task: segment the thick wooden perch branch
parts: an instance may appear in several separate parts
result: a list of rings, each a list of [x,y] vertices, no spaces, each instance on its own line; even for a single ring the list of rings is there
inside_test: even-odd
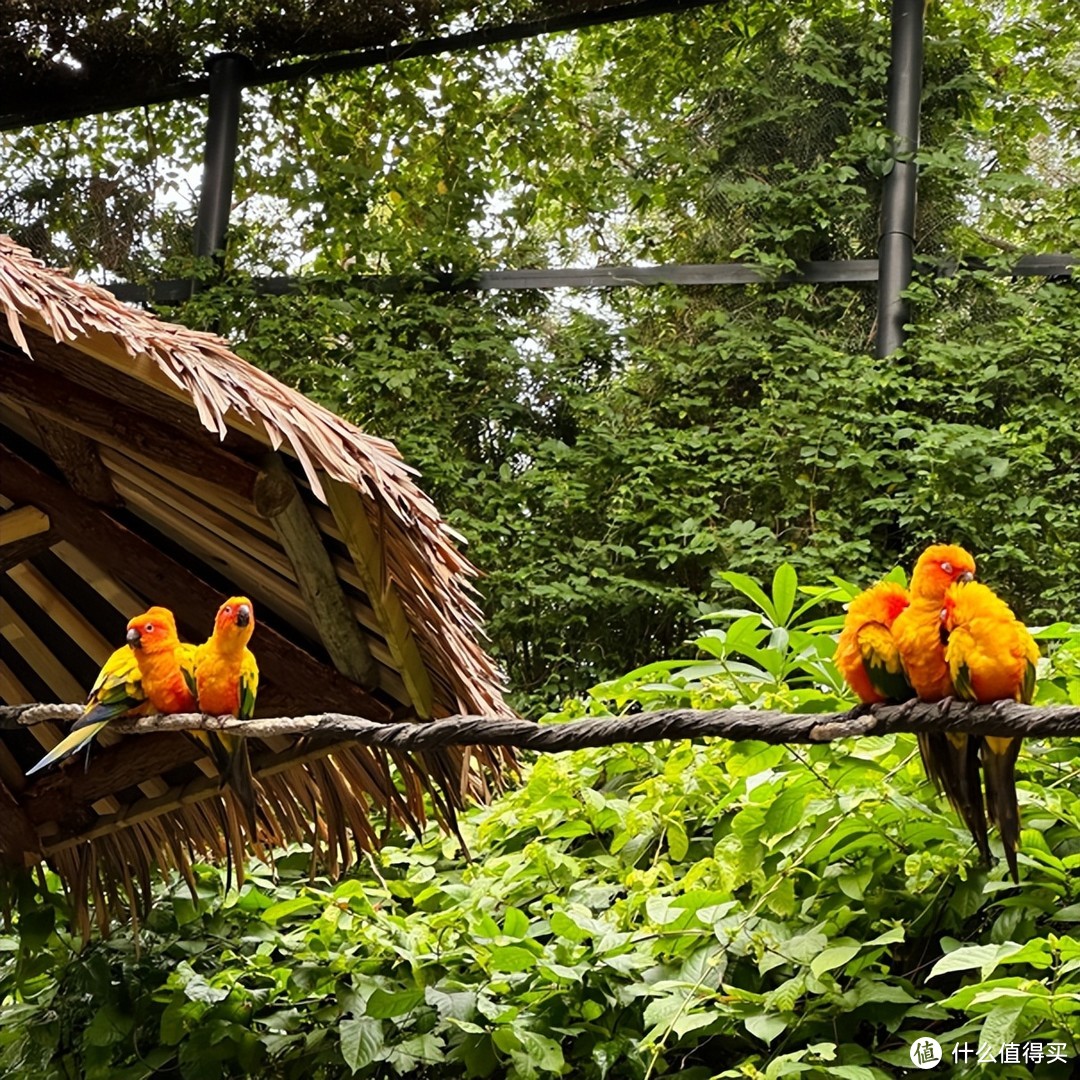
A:
[[[793,715],[779,712],[728,709],[708,711],[682,709],[585,719],[543,726],[524,720],[492,716],[456,716],[424,723],[382,723],[334,712],[293,718],[267,718],[248,721],[192,713],[112,721],[110,730],[126,734],[202,729],[253,737],[320,735],[405,750],[427,750],[452,745],[495,745],[554,752],[620,743],[711,736],[736,740],[753,739],[773,743],[820,743],[848,737],[906,732],[951,731],[1000,736],[1080,736],[1080,705],[1034,707],[1012,702],[977,705],[955,701],[935,703],[913,701],[901,705],[856,709],[845,713]],[[0,707],[0,731],[48,721],[76,719],[82,706],[36,704]]]

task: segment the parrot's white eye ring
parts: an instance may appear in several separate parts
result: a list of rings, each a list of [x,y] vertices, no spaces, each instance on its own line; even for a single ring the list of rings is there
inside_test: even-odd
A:
[[[151,622],[145,625],[145,632],[150,633],[154,632],[154,626]]]
[[[953,572],[953,567],[951,562],[946,561],[941,563],[941,567],[944,572],[951,575]]]

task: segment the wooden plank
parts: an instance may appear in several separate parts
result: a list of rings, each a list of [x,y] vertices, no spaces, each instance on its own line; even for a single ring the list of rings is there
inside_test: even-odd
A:
[[[43,680],[62,702],[80,702],[86,697],[86,690],[70,673],[20,616],[6,599],[0,598],[0,631],[3,635]]]
[[[33,702],[34,698],[6,664],[0,661],[0,700],[8,704],[20,704]],[[26,786],[26,780],[23,769],[5,743],[0,738],[0,778],[10,790],[17,794]]]
[[[318,635],[295,585],[269,567],[265,567],[249,556],[235,543],[224,543],[202,528],[199,522],[169,505],[174,500],[154,496],[118,477],[117,487],[140,518],[227,577],[235,590],[254,596],[258,593],[263,604],[313,639]],[[195,628],[205,634],[212,622],[212,611]]]
[[[372,606],[379,617],[384,636],[409,695],[410,701],[420,719],[431,719],[433,715],[433,691],[429,675],[394,584],[386,573],[381,543],[370,523],[360,494],[351,486],[324,476],[323,484],[328,504],[341,531]]]
[[[269,454],[255,484],[254,499],[257,512],[271,523],[294,571],[294,575],[323,644],[338,670],[363,686],[373,690],[380,682],[379,668],[350,608],[320,533],[305,505],[296,484],[279,454]]]
[[[0,514],[0,546],[5,546],[47,532],[51,526],[48,515],[33,505],[25,505]]]
[[[18,704],[33,703],[35,699],[8,666],[0,659],[0,698],[7,704]]]
[[[0,547],[0,573],[5,572],[25,562],[56,544],[60,538],[58,532],[51,529],[47,532],[41,533]]]
[[[130,506],[143,519],[208,562],[212,561],[243,591],[259,595],[269,608],[314,638],[320,635],[310,607],[305,604],[295,579],[295,571],[284,552],[244,532],[240,525],[224,518],[202,502],[172,488],[156,487],[153,475],[124,459],[123,464],[113,461],[118,456],[109,451],[105,460],[117,469],[116,486]],[[407,696],[391,653],[379,638],[366,638],[367,649],[379,666],[379,687],[402,702]],[[373,609],[356,598],[346,597],[353,623],[357,622],[381,637],[382,629]],[[346,579],[363,588],[354,566],[350,562]],[[260,520],[252,507],[254,519]]]
[[[94,750],[88,768],[70,766],[34,776],[20,799],[28,816],[37,826],[50,822],[61,822],[61,829],[66,818],[83,819],[83,808],[110,796],[112,792],[138,786],[149,779],[158,779],[162,773],[193,763],[205,755],[204,749],[192,740],[179,733],[160,733],[155,735],[120,737],[115,745]]]
[[[43,574],[33,566],[23,565],[9,570],[9,576],[30,599],[47,615],[100,667],[120,643],[110,643],[74,604],[68,598],[57,592]]]
[[[80,648],[100,667],[118,646],[110,643],[70,600],[56,591],[46,577],[33,566],[26,565],[10,570],[9,575],[19,588]],[[168,787],[158,777],[140,784],[141,791],[150,798],[161,795]],[[110,734],[107,727],[96,738],[103,747],[114,743],[120,737]]]
[[[0,394],[0,423],[28,442],[35,445],[40,441],[40,436],[29,415],[25,409],[16,402]],[[7,354],[0,351],[0,360],[6,360]]]
[[[195,573],[90,503],[19,457],[14,451],[0,443],[0,490],[16,501],[28,501],[32,491],[34,502],[48,513],[58,531],[110,574],[132,588],[172,608],[182,623],[201,627],[221,602],[220,594]],[[266,670],[285,686],[303,689],[307,711],[320,708],[343,711],[387,722],[393,709],[266,624],[260,628],[259,653]]]
[[[151,605],[147,599],[128,589],[104,571],[89,558],[66,540],[62,540],[55,546],[54,553],[111,605],[126,620],[144,611]]]
[[[0,633],[35,671],[61,701],[77,702],[85,699],[85,690],[18,614],[6,599],[0,598]],[[50,750],[62,739],[63,734],[55,723],[32,725],[31,732],[45,750]],[[100,814],[112,814],[118,811],[120,804],[113,796],[107,796],[94,803],[94,809]]]
[[[91,456],[96,460],[94,441],[147,458],[155,458],[184,463],[184,467],[211,482],[250,496],[258,470],[240,458],[214,445],[214,436],[204,429],[200,437],[159,420],[151,420],[122,401],[83,387],[41,365],[9,357],[0,366],[0,392],[61,428],[77,433],[66,449],[60,445],[60,454],[67,454],[81,482],[86,477],[86,459]],[[47,444],[45,448],[67,474],[63,461],[56,458]],[[79,435],[92,440],[88,447],[78,442]],[[91,497],[72,484],[85,497]]]

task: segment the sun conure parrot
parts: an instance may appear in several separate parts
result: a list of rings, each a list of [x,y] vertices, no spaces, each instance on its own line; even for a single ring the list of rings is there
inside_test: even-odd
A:
[[[255,627],[252,602],[244,596],[233,596],[218,608],[212,636],[195,650],[195,685],[200,711],[213,715],[229,715],[246,721],[253,716],[258,685],[259,672],[255,657],[247,646]],[[224,781],[230,785],[244,809],[251,836],[257,833],[256,802],[247,739],[220,733],[210,733],[212,750]]]
[[[195,646],[179,642],[173,613],[164,607],[156,606],[130,620],[127,626],[126,645],[116,650],[104,664],[87,699],[85,711],[69,733],[29,771],[29,775],[85,745],[110,721],[125,716],[196,711],[193,678]]]
[[[893,633],[907,680],[919,698],[926,701],[938,701],[953,696],[954,689],[945,656],[945,640],[940,614],[945,592],[957,581],[971,581],[975,573],[975,560],[966,550],[954,545],[932,545],[922,553],[916,563],[910,582],[910,605],[894,620]],[[969,830],[984,861],[989,863],[990,857],[980,779],[977,743],[966,735],[958,733],[923,732],[918,734],[918,745],[927,775],[946,796]]]
[[[885,581],[877,584],[859,594],[849,604],[834,659],[841,674],[859,699],[865,703],[900,702],[915,695],[905,677],[898,650],[892,635],[892,626],[897,617],[909,604],[908,590],[897,583]]]
[[[982,704],[1007,699],[1030,704],[1034,695],[1039,648],[1025,626],[1015,616],[1010,607],[986,586],[975,582],[954,585],[946,592],[940,613],[940,622],[949,639],[944,652],[957,697]],[[986,785],[986,804],[991,820],[998,826],[1012,879],[1019,882],[1016,852],[1019,843],[1020,823],[1015,784],[1015,766],[1022,739],[987,736],[971,740],[979,744]]]

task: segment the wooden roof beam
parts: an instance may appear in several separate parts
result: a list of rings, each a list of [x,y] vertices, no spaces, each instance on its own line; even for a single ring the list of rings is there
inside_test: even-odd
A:
[[[3,573],[24,562],[55,545],[60,539],[59,533],[51,529],[46,532],[36,534],[23,540],[4,545],[0,549],[0,573]]]
[[[201,438],[156,419],[148,419],[137,410],[81,385],[42,366],[7,357],[0,367],[0,392],[19,404],[62,428],[130,455],[168,462],[183,461],[187,471],[205,480],[250,498],[258,472],[255,467],[234,454],[213,445],[213,434],[204,430]],[[74,466],[86,457],[85,444],[76,459],[75,441],[69,438],[58,459],[46,441],[45,448],[68,476],[65,461]],[[93,455],[104,474],[104,483],[111,483],[94,449]],[[73,483],[74,490],[88,498],[94,498]]]
[[[430,677],[395,586],[386,571],[383,546],[369,519],[360,493],[352,487],[324,474],[322,481],[328,504],[339,527],[371,605],[379,619],[385,639],[411,698],[411,703],[420,719],[431,719],[434,714],[434,696]]]
[[[337,669],[361,685],[371,689],[379,686],[379,667],[349,605],[321,534],[304,503],[301,492],[279,453],[268,454],[255,484],[254,501],[259,515],[270,522],[292,566],[299,588],[322,641]]]
[[[0,491],[18,503],[33,501],[48,513],[59,533],[100,567],[140,593],[172,608],[180,621],[194,627],[208,626],[223,597],[198,575],[59,482],[46,475],[0,441]],[[336,709],[387,722],[393,713],[389,706],[266,624],[261,625],[256,651],[270,680],[287,693],[276,695],[282,700],[299,695],[309,712],[319,708]]]
[[[47,532],[50,528],[50,521],[47,513],[32,505],[24,505],[0,514],[0,547],[5,547],[9,545]]]

